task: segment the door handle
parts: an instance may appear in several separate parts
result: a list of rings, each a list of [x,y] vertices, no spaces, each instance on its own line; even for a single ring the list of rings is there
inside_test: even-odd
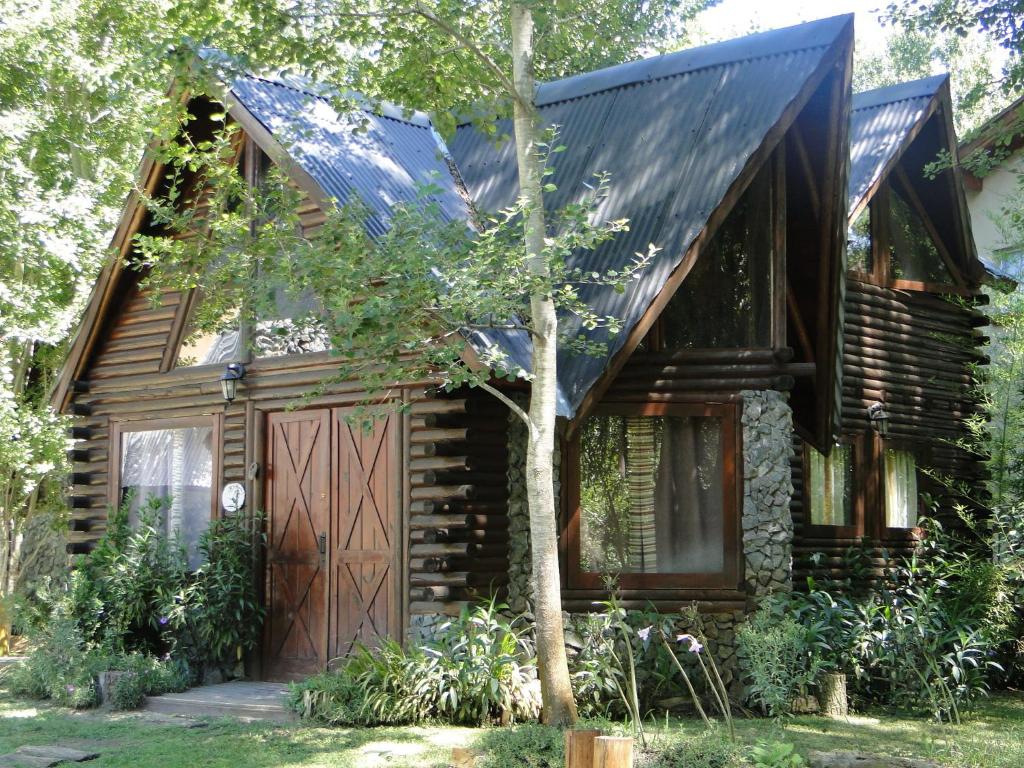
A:
[[[319,534],[318,541],[318,548],[322,567],[327,565],[327,534],[323,532]]]

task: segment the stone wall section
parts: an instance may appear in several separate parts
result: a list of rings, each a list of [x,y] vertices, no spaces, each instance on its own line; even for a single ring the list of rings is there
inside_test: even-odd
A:
[[[791,471],[792,445],[792,412],[784,393],[773,391],[748,391],[743,392],[742,430],[744,491],[741,523],[745,566],[745,578],[748,595],[756,600],[772,592],[787,591],[792,588],[792,558],[793,524],[790,507],[793,490]]]
[[[532,619],[532,555],[529,532],[529,514],[526,483],[526,452],[528,433],[526,425],[514,413],[509,413],[507,474],[508,478],[509,560],[509,578],[507,602],[511,611],[518,615],[527,615]],[[556,499],[559,498],[558,469],[556,465]],[[555,450],[555,463],[560,461],[561,451]],[[526,399],[520,397],[519,404],[526,407]]]

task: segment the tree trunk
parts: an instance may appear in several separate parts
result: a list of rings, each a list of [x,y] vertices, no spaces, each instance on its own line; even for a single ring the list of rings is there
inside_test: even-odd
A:
[[[819,681],[819,697],[822,714],[833,717],[846,717],[848,713],[847,682],[846,674],[840,673],[823,673]]]
[[[576,721],[576,708],[571,687],[565,650],[559,575],[553,469],[553,457],[556,435],[556,383],[557,321],[554,303],[549,296],[536,294],[531,297],[531,324],[534,331],[532,364],[534,377],[531,388],[526,479],[530,522],[537,657],[543,704],[542,719],[546,724],[562,726]],[[537,148],[538,127],[534,108],[533,47],[533,20],[530,8],[514,3],[511,10],[513,77],[518,96],[514,103],[514,126],[520,193],[526,204],[525,241],[531,272],[541,276],[548,275],[548,266],[543,254],[545,230],[542,188],[542,170]]]

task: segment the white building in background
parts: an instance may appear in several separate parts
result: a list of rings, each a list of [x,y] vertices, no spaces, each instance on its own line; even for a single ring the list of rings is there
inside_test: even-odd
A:
[[[1024,220],[1017,236],[1007,230],[1007,211],[1019,208],[1024,214],[1024,189],[1021,185],[1024,168],[1024,97],[1021,97],[984,124],[973,139],[960,145],[959,154],[962,162],[971,168],[971,158],[983,152],[989,154],[991,166],[986,172],[979,170],[975,173],[965,168],[964,185],[978,257],[993,271],[1020,280],[1024,275]]]

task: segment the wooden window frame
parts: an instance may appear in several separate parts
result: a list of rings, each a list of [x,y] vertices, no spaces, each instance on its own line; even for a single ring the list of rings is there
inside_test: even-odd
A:
[[[919,525],[907,528],[889,526],[887,521],[886,500],[886,474],[884,465],[886,449],[909,452],[914,456],[915,466],[915,473],[919,475],[920,458],[920,447],[912,441],[882,437],[873,432],[877,491],[877,504],[878,514],[876,524],[877,537],[881,542],[906,541],[915,542],[923,539],[924,531]],[[918,523],[922,517],[920,487],[918,482],[917,505],[917,517]]]
[[[596,407],[592,416],[611,415],[660,417],[671,416],[720,417],[722,425],[723,491],[723,570],[715,573],[670,574],[650,573],[623,573],[618,575],[618,585],[626,589],[738,589],[742,578],[742,544],[740,534],[739,513],[742,508],[743,480],[742,465],[742,438],[739,403],[624,403],[608,402]],[[578,429],[566,447],[568,516],[566,544],[568,565],[567,572],[567,586],[571,589],[604,589],[603,574],[583,571],[580,566],[580,494],[581,486],[579,437],[582,431]]]
[[[210,427],[212,431],[211,459],[212,463],[211,497],[210,522],[219,518],[220,508],[219,504],[223,473],[223,414],[212,414],[207,416],[176,417],[159,419],[111,420],[108,452],[109,474],[108,499],[110,505],[117,510],[121,504],[120,484],[123,456],[122,436],[126,433],[202,427]]]
[[[853,464],[852,497],[852,509],[853,523],[849,525],[828,525],[810,522],[812,518],[810,492],[811,493],[809,451],[817,451],[810,443],[804,441],[802,466],[805,515],[803,529],[805,535],[817,538],[862,538],[865,534],[865,490],[867,477],[865,457],[865,445],[864,435],[843,436],[838,444],[851,448],[850,458]]]
[[[935,230],[928,213],[924,208],[902,170],[898,168],[894,173],[898,176],[901,195],[906,203],[921,219],[951,277],[951,283],[937,283],[893,278],[890,271],[891,186],[893,180],[887,179],[879,186],[867,207],[870,218],[872,272],[847,269],[847,275],[859,281],[891,289],[952,295],[975,295],[976,291],[968,289],[945,245]]]

